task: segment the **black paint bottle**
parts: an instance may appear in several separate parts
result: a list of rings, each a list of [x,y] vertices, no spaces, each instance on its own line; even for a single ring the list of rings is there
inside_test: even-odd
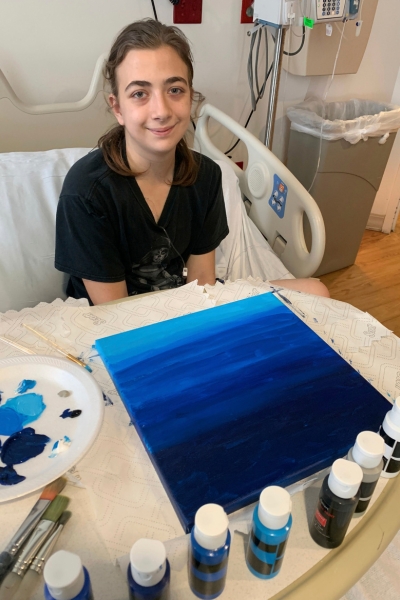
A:
[[[333,463],[331,471],[325,478],[322,485],[316,510],[310,526],[310,534],[314,541],[322,547],[331,549],[339,546],[344,538],[360,497],[360,487],[363,477],[363,472],[359,464],[342,459],[338,459]]]
[[[380,476],[387,478],[392,478],[399,474],[400,468],[400,395],[395,401],[393,407],[386,415],[382,425],[379,431],[379,435],[383,438],[385,445],[385,450],[383,460],[384,466]]]
[[[355,445],[349,451],[347,459],[356,463],[363,469],[363,478],[360,489],[360,497],[355,512],[357,514],[361,514],[367,509],[383,468],[383,462],[382,458],[384,453],[385,447],[382,437],[376,433],[369,431],[364,431],[357,435]]]

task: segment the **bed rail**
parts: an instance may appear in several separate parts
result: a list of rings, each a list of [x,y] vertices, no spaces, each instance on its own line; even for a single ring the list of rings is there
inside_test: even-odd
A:
[[[281,161],[254,136],[230,117],[210,104],[202,106],[195,134],[195,146],[204,154],[215,160],[222,160],[230,164],[237,175],[242,193],[251,203],[249,216],[257,226],[290,272],[296,277],[309,277],[316,271],[322,259],[325,248],[325,228],[320,210],[313,198]],[[233,133],[245,143],[248,153],[248,166],[244,171],[214,145],[210,137],[208,127],[210,118],[214,119]],[[307,248],[303,228],[303,214],[306,214],[310,224],[312,239],[310,252]]]

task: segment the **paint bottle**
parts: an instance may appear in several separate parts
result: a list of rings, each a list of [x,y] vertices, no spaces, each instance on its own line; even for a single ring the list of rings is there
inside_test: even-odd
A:
[[[148,539],[140,539],[132,545],[130,556],[130,562],[127,573],[128,578],[129,596],[129,600],[169,600],[170,573],[170,566],[166,556],[166,550],[164,545],[161,541]]]
[[[249,570],[256,576],[263,579],[269,579],[274,577],[279,573],[282,563],[287,542],[292,524],[292,518],[291,513],[292,503],[290,495],[285,489],[277,486],[271,486],[264,489],[260,495],[259,504],[254,508],[252,528],[246,555],[246,560]]]
[[[62,550],[52,555],[47,561],[44,568],[43,574],[45,582],[44,591],[45,600],[93,600],[93,596],[89,574],[85,567],[82,564],[80,557],[75,554]]]
[[[400,395],[395,401],[393,407],[386,415],[382,425],[379,430],[379,435],[383,438],[385,445],[385,450],[383,458],[384,465],[381,474],[382,477],[389,478],[395,477],[400,471]]]
[[[199,509],[195,516],[195,524],[191,531],[188,570],[190,588],[195,595],[204,600],[211,600],[218,597],[223,591],[225,586],[231,538],[228,526],[229,522],[226,514],[221,506],[214,504],[206,504]]]
[[[319,496],[319,501],[312,521],[310,525],[310,535],[316,543],[325,548],[334,548],[339,546],[342,542],[354,513],[360,497],[360,487],[363,477],[363,471],[359,465],[344,459],[338,459],[333,463],[331,471],[324,479]]]
[[[356,463],[363,469],[363,477],[360,489],[360,497],[354,513],[360,514],[366,511],[380,476],[383,466],[383,462],[382,458],[384,453],[385,447],[382,437],[375,432],[365,431],[358,434],[355,444],[349,451],[347,459]]]

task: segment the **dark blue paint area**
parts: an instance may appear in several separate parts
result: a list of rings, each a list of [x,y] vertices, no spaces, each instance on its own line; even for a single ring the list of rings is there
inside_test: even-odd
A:
[[[82,410],[77,409],[72,411],[69,409],[65,409],[61,415],[59,416],[64,419],[67,418],[75,418],[82,414]]]
[[[111,399],[103,392],[103,399],[106,407],[107,406],[113,405],[113,403]]]
[[[43,401],[43,396],[35,393],[27,393],[8,399],[4,404],[0,406],[0,435],[11,435],[17,432],[30,423],[38,419],[46,407]]]
[[[335,459],[346,455],[360,430],[377,430],[390,406],[385,398],[271,293],[255,297],[99,340],[96,346],[116,386],[185,529],[191,528],[196,510],[204,503],[216,502],[230,512],[257,500],[262,489],[268,485],[288,485],[332,464]]]
[[[14,485],[22,481],[26,478],[20,475],[14,470],[13,465],[23,463],[41,454],[47,443],[51,440],[48,436],[40,434],[36,434],[34,428],[28,427],[12,435],[1,445],[0,456],[1,460],[7,467],[0,467],[0,485]]]
[[[51,440],[48,436],[41,434],[36,434],[34,428],[28,427],[12,435],[3,443],[0,454],[1,461],[8,466],[25,462],[30,459],[35,457],[42,453],[46,444]]]
[[[0,485],[6,485],[8,486],[17,484],[25,480],[27,477],[20,475],[16,472],[12,466],[8,466],[3,468],[0,467]]]
[[[21,394],[24,393],[29,390],[34,388],[36,385],[36,381],[34,380],[25,380],[25,379],[20,382],[16,391]]]

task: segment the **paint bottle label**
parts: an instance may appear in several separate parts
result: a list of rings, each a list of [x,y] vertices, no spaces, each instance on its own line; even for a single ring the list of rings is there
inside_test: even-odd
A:
[[[327,548],[334,548],[340,545],[343,540],[354,513],[358,500],[358,496],[351,501],[342,505],[334,500],[322,494],[319,499],[310,531],[312,538],[320,545]]]
[[[378,433],[383,439],[385,443],[385,452],[383,458],[384,466],[382,472],[385,476],[393,477],[397,475],[400,470],[400,442],[395,440],[385,432],[382,426],[381,426]]]
[[[247,563],[254,575],[264,578],[270,578],[276,576],[280,570],[284,556],[287,543],[287,539],[277,545],[266,544],[257,538],[253,529],[250,539],[246,557]]]
[[[355,512],[358,513],[364,512],[367,508],[371,499],[376,486],[378,481],[378,477],[375,481],[371,482],[362,482],[360,488],[360,498],[356,508]]]
[[[214,551],[203,549],[195,539],[193,527],[191,534],[191,539],[189,555],[189,584],[192,591],[196,596],[205,600],[211,600],[218,597],[223,591],[225,587],[231,538],[229,530],[228,532],[225,544],[220,548]]]

